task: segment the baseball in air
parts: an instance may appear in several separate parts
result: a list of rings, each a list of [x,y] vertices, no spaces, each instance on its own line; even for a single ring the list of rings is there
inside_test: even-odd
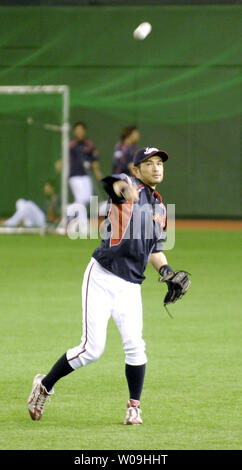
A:
[[[151,33],[152,27],[150,23],[148,22],[143,22],[134,30],[133,35],[134,39],[139,40],[143,40]]]

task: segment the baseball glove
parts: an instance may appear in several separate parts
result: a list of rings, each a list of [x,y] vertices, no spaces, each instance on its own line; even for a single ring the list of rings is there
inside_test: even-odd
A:
[[[173,303],[180,299],[185,294],[189,287],[191,283],[191,282],[188,277],[187,272],[183,271],[179,271],[177,272],[166,272],[163,277],[158,280],[161,282],[166,282],[168,287],[168,291],[164,299],[164,305],[166,305],[170,303]]]

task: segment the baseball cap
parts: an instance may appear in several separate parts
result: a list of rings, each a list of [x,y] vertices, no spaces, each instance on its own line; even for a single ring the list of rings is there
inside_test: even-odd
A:
[[[146,148],[139,149],[136,153],[134,157],[133,162],[134,166],[137,166],[142,162],[146,160],[152,156],[160,156],[163,162],[166,162],[164,161],[168,160],[169,156],[167,152],[163,150],[160,150],[154,147],[144,147]]]

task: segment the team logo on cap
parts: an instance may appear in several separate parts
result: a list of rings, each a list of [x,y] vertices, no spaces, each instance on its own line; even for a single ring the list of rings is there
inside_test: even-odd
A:
[[[144,152],[145,155],[148,155],[154,152],[157,152],[158,150],[157,148],[151,147],[147,147]]]

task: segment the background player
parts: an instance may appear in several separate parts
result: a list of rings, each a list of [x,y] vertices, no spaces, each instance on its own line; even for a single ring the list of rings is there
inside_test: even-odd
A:
[[[73,127],[74,140],[70,141],[70,175],[69,182],[74,197],[74,201],[85,205],[89,203],[91,196],[93,192],[92,181],[88,171],[91,168],[97,180],[101,180],[102,176],[99,164],[99,154],[93,141],[87,139],[87,125],[83,122],[76,122]]]
[[[161,197],[155,188],[163,180],[163,162],[168,159],[168,154],[155,148],[146,148],[137,152],[134,159],[136,177],[131,178],[124,174],[110,176],[103,179],[104,187],[109,196],[109,210],[106,221],[108,237],[103,237],[100,245],[94,252],[85,272],[82,288],[83,322],[83,334],[81,344],[68,350],[56,363],[47,375],[39,374],[35,376],[31,393],[28,402],[29,414],[33,420],[39,420],[42,416],[47,398],[54,393],[53,386],[59,379],[75,370],[99,359],[105,348],[108,320],[112,315],[121,335],[125,356],[125,372],[130,393],[124,424],[142,424],[140,402],[147,359],[142,332],[143,325],[142,312],[141,284],[145,278],[144,272],[148,259],[159,273],[167,280],[169,301],[175,301],[185,293],[190,283],[186,275],[184,287],[179,280],[173,285],[171,279],[176,275],[168,264],[165,256],[162,252],[163,229],[166,223],[166,213]],[[141,230],[137,238],[137,229]]]
[[[21,198],[16,201],[16,211],[11,218],[7,219],[4,224],[7,227],[16,227],[21,224],[26,227],[42,227],[49,223],[56,224],[60,221],[61,204],[60,200],[60,196],[56,193],[55,188],[55,183],[51,180],[47,180],[44,185],[43,189],[45,197],[42,210],[35,202],[30,200],[26,200]]]
[[[102,177],[102,173],[100,169],[99,160],[99,153],[93,141],[87,139],[87,125],[82,121],[74,123],[73,130],[74,139],[69,143],[70,154],[69,183],[74,199],[74,204],[77,203],[79,208],[79,215],[84,224],[87,220],[87,212],[86,207],[89,203],[93,192],[93,188],[92,179],[89,173],[92,169],[95,178],[100,181]],[[58,172],[61,165],[59,160],[55,165]],[[69,208],[76,206],[69,205]],[[84,234],[86,231],[86,226],[84,229]]]
[[[38,206],[36,203],[30,200],[26,200],[21,198],[16,201],[16,210],[14,214],[8,219],[4,222],[4,226],[9,227],[16,227],[22,224],[23,226],[28,228],[33,227],[44,227],[46,223],[46,217],[44,213]]]
[[[56,185],[54,181],[50,179],[48,180],[47,180],[44,186],[44,193],[46,197],[45,198],[43,208],[44,212],[46,215],[47,223],[57,224],[60,222],[61,218],[61,200],[60,196],[57,192],[56,189]]]
[[[140,139],[140,132],[136,126],[128,126],[123,128],[120,134],[120,141],[116,144],[113,155],[113,173],[117,174],[124,173],[128,175],[133,175],[133,157],[137,150],[137,145]]]

